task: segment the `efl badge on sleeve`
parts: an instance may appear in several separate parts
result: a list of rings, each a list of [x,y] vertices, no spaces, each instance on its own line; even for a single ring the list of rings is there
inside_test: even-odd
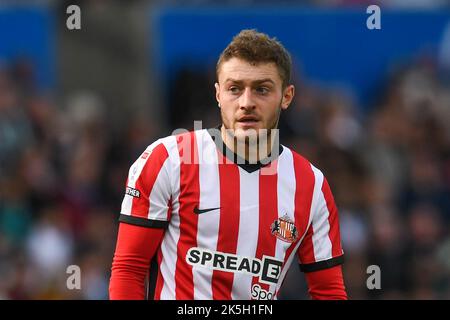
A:
[[[148,159],[147,158],[150,154],[152,152],[146,151],[144,151],[141,156],[140,158],[144,159]]]
[[[271,233],[277,237],[277,238],[286,242],[292,243],[296,240],[298,236],[298,232],[296,227],[294,223],[289,217],[286,213],[283,217],[279,218],[272,223],[271,228]]]

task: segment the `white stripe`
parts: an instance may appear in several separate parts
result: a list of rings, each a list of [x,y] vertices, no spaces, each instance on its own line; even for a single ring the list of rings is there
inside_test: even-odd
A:
[[[216,146],[209,134],[206,130],[195,131],[200,161],[199,170],[199,184],[200,188],[199,203],[198,207],[201,209],[214,208],[220,207],[220,187],[218,161]],[[217,247],[220,217],[220,210],[215,210],[198,215],[198,223],[197,242],[198,247],[215,251]],[[194,295],[194,299],[210,300],[213,298],[212,285],[211,287],[213,271],[214,270],[198,266],[193,266]]]
[[[163,285],[160,298],[163,300],[173,300],[176,298],[175,291],[175,273],[177,258],[177,247],[178,241],[180,237],[179,228],[180,224],[179,213],[178,211],[179,207],[178,205],[177,208],[173,210],[173,214],[168,228],[165,233],[165,235],[161,244],[161,248],[162,258],[160,266],[160,271],[163,278]]]
[[[146,162],[150,158],[150,154],[144,159],[140,156],[133,164],[129,169],[127,186],[134,188],[138,179],[141,174]],[[132,207],[133,197],[125,193],[122,203],[121,208],[121,214],[127,215],[131,215]],[[154,150],[153,149],[161,143],[161,139],[159,139],[154,142],[146,148],[145,152],[146,151],[150,153]]]
[[[313,216],[312,224],[314,233],[313,232],[312,238],[315,260],[316,262],[332,258],[332,245],[329,236],[330,225],[328,220],[329,214],[322,190],[323,179],[323,175],[318,169],[311,165],[315,176],[315,182],[313,200],[311,209],[311,213]]]
[[[236,254],[240,256],[251,257],[255,257],[258,241],[259,219],[259,170],[249,173],[239,167],[240,183],[240,215],[238,239],[237,250]],[[252,277],[241,273],[235,273],[231,296],[232,296],[232,299],[251,299],[251,291]]]
[[[296,186],[294,165],[292,152],[288,148],[284,147],[283,151],[279,157],[278,164],[278,170],[277,193],[278,197],[277,201],[278,209],[278,216],[279,218],[287,214],[294,223],[295,221],[295,196]],[[276,243],[275,258],[285,261],[284,260],[286,252],[292,244],[281,240],[277,238]],[[270,292],[275,292],[278,285],[274,284],[270,286]],[[283,280],[280,274],[279,284]],[[289,268],[285,264],[284,269]]]
[[[148,219],[168,221],[168,201],[170,198],[171,187],[168,173],[170,169],[171,163],[166,158],[166,160],[161,168],[155,181],[155,184],[150,192],[149,201],[150,202],[148,215]]]
[[[180,178],[180,161],[176,139],[176,138],[172,136],[167,138],[164,142],[169,154],[169,158],[171,165],[170,177],[172,182],[172,216],[161,245],[162,258],[160,266],[160,271],[163,278],[163,285],[161,293],[161,299],[176,299],[175,288],[175,271],[177,259],[177,246],[180,236],[179,225],[180,227],[179,210]]]

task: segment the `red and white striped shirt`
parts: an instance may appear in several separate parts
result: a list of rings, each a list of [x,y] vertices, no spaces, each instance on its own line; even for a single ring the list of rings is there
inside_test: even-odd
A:
[[[154,299],[275,299],[291,263],[297,257],[302,271],[307,272],[330,268],[344,262],[339,230],[338,214],[330,188],[322,173],[303,157],[284,146],[280,146],[281,153],[267,165],[257,164],[237,164],[227,159],[225,151],[219,147],[223,142],[213,138],[207,129],[161,138],[149,146],[130,168],[125,195],[122,203],[120,221],[126,223],[149,227],[166,229],[157,253],[158,272]]]

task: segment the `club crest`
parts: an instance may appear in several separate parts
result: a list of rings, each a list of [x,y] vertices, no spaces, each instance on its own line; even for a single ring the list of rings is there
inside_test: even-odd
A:
[[[271,233],[277,237],[279,239],[290,243],[295,242],[298,236],[298,232],[296,227],[293,221],[285,214],[283,217],[279,218],[272,223],[271,228]]]

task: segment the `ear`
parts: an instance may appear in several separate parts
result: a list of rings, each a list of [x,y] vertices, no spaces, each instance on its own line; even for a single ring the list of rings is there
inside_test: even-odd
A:
[[[282,110],[286,110],[288,108],[294,97],[295,92],[295,88],[294,85],[288,85],[284,90],[281,105]]]
[[[220,103],[220,87],[218,83],[216,81],[215,85],[216,93],[216,99],[219,105]]]

